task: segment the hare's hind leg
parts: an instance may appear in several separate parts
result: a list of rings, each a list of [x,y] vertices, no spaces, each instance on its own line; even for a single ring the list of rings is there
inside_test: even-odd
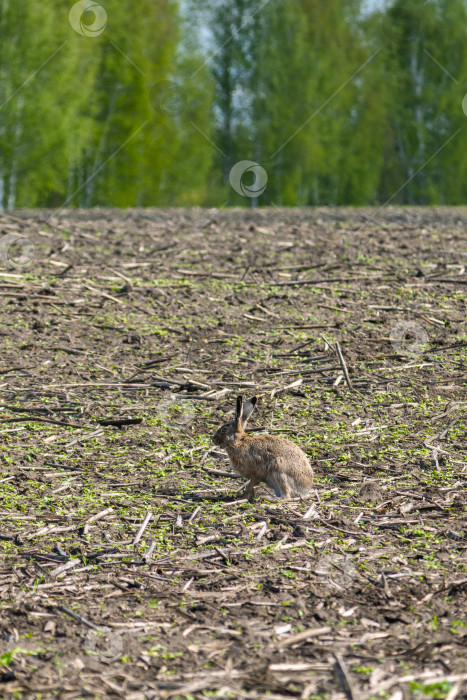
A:
[[[274,493],[277,498],[289,499],[291,495],[289,484],[287,478],[287,476],[279,472],[275,472],[273,475],[269,475],[267,482],[268,486],[274,489]]]

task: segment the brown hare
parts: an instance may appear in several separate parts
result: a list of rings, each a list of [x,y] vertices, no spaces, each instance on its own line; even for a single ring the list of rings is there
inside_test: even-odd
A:
[[[250,500],[254,494],[254,487],[264,481],[274,492],[276,497],[288,499],[292,496],[308,496],[313,483],[313,471],[306,455],[299,447],[290,441],[278,436],[250,436],[246,434],[244,428],[254,409],[258,398],[254,397],[244,404],[241,396],[237,397],[236,414],[234,421],[219,428],[213,437],[214,444],[226,449],[233,468],[242,475],[250,479],[245,494]]]

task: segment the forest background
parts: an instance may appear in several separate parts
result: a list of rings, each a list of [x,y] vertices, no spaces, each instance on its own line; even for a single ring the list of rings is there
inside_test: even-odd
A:
[[[0,0],[0,208],[90,206],[229,206],[258,204],[267,206],[417,204],[463,204],[466,200],[467,141],[467,3],[463,0],[396,0],[379,7],[349,0],[186,0],[181,5],[169,0],[139,0],[135,2],[81,0],[73,5],[57,0]],[[255,165],[244,165],[239,186],[232,188],[231,170],[240,160],[258,164],[268,186],[264,188]],[[259,183],[258,196],[243,195]]]

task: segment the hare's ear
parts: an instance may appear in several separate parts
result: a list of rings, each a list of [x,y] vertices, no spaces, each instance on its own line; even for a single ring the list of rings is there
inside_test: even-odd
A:
[[[250,417],[257,403],[257,398],[258,397],[254,396],[244,404],[243,409],[243,423],[245,426]]]
[[[237,430],[242,425],[243,411],[243,400],[242,396],[237,396],[236,405],[236,409],[235,424]]]

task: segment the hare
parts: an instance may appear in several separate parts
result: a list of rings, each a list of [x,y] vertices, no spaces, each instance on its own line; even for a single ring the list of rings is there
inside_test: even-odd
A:
[[[242,397],[237,396],[235,421],[219,428],[213,437],[214,444],[226,449],[232,466],[237,472],[250,479],[245,494],[250,500],[254,495],[254,487],[264,481],[274,492],[276,497],[288,499],[292,496],[305,496],[309,493],[313,483],[313,471],[306,455],[299,447],[290,441],[278,436],[250,436],[245,433],[244,429],[257,403],[257,397],[253,397],[244,404]]]

